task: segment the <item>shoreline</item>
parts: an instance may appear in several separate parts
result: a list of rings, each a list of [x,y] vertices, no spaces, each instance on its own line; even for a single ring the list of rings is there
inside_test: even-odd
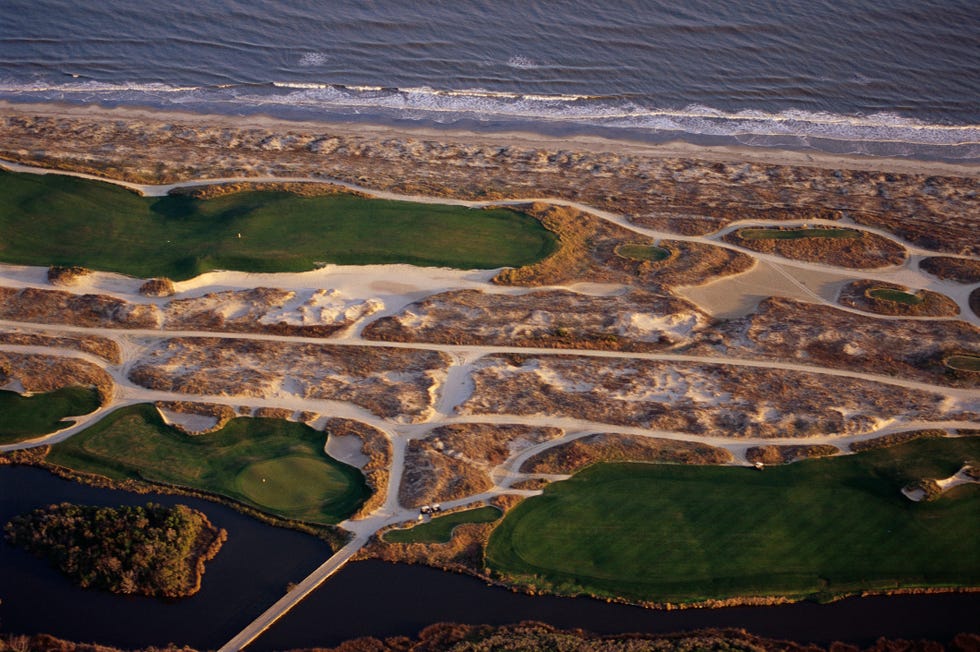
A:
[[[0,117],[38,117],[62,119],[147,120],[192,123],[198,126],[221,126],[239,129],[258,128],[276,131],[322,130],[375,139],[428,140],[476,146],[517,146],[548,150],[631,155],[657,160],[682,158],[714,163],[752,163],[784,166],[914,174],[932,174],[980,179],[980,164],[869,156],[774,148],[726,145],[700,145],[675,140],[657,144],[627,138],[615,139],[600,135],[578,134],[568,137],[518,130],[509,130],[481,132],[450,127],[386,125],[382,123],[294,120],[260,114],[241,116],[213,113],[201,113],[149,107],[105,107],[93,104],[84,106],[61,102],[23,103],[0,100]]]

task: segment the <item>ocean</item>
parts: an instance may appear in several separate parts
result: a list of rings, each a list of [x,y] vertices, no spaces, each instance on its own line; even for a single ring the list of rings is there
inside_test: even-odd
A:
[[[371,122],[485,130],[525,130],[556,134],[592,134],[657,142],[673,140],[971,162],[980,161],[980,9],[974,0],[550,0],[362,0],[356,1],[132,0],[0,0],[0,99],[19,102],[51,101],[152,107],[236,115],[265,114],[283,118]]]

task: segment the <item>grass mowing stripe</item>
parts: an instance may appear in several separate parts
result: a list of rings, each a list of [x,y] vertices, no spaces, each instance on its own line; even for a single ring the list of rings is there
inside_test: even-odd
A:
[[[467,523],[486,523],[495,521],[500,518],[501,512],[498,508],[491,506],[485,506],[479,508],[457,512],[436,517],[427,522],[409,528],[392,530],[385,533],[383,538],[386,543],[442,543],[450,541],[452,533],[456,526]]]
[[[975,485],[956,488],[935,503],[911,503],[899,490],[913,479],[949,477],[968,459],[980,460],[980,439],[920,440],[898,447],[769,468],[762,472],[733,467],[694,467],[648,464],[600,464],[549,488],[513,509],[491,535],[486,556],[489,569],[515,580],[563,592],[625,597],[637,601],[688,602],[746,596],[819,596],[904,586],[975,586],[980,584],[980,492]]]
[[[54,432],[70,425],[71,421],[64,421],[68,417],[85,415],[97,409],[100,404],[100,396],[96,389],[88,387],[67,387],[50,392],[26,396],[10,391],[0,391],[0,444],[8,444]]]
[[[555,250],[557,239],[535,219],[507,209],[477,210],[456,206],[370,199],[345,194],[311,197],[272,191],[240,192],[206,200],[183,197],[146,198],[106,183],[55,175],[32,175],[0,171],[0,261],[33,265],[77,265],[145,277],[164,276],[180,281],[217,268],[254,272],[296,272],[314,269],[318,263],[357,264],[403,263],[461,268],[491,268],[532,264]]]
[[[218,431],[206,435],[188,436],[165,424],[152,404],[141,404],[120,409],[82,432],[52,447],[47,459],[55,464],[116,479],[142,479],[196,488],[223,495],[280,516],[317,523],[334,524],[352,514],[369,495],[362,473],[330,457],[324,452],[324,434],[301,424],[275,419],[235,418]]]

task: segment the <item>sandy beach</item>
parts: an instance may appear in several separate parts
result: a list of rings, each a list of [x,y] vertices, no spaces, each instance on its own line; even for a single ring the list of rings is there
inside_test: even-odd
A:
[[[653,144],[627,140],[615,140],[599,136],[577,135],[571,138],[517,131],[495,131],[491,133],[481,133],[450,128],[445,129],[376,125],[352,122],[340,123],[289,120],[267,116],[235,116],[128,107],[105,108],[100,106],[53,103],[23,104],[0,100],[0,116],[7,118],[30,116],[77,119],[122,120],[150,120],[244,129],[256,128],[277,132],[312,130],[336,132],[379,140],[427,140],[477,146],[520,147],[555,151],[568,150],[597,153],[610,152],[656,159],[688,158],[701,161],[731,163],[746,162],[778,165],[900,173],[944,175],[974,178],[980,177],[980,164],[954,163],[908,159],[832,154],[760,147],[704,146],[681,142]]]

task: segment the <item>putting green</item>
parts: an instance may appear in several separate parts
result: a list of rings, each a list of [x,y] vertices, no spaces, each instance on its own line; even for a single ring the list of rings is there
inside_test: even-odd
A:
[[[851,229],[819,228],[778,229],[772,228],[746,228],[737,231],[738,236],[745,240],[783,240],[809,238],[845,238],[854,239],[862,237],[862,233]]]
[[[667,259],[671,255],[669,250],[658,246],[637,244],[623,244],[616,247],[615,252],[617,255],[623,258],[642,261],[651,261],[655,262]]]
[[[908,305],[918,305],[923,303],[924,299],[916,294],[891,288],[874,288],[868,291],[868,295],[874,298]]]
[[[325,502],[325,498],[345,491],[349,483],[348,478],[336,469],[325,465],[321,460],[300,456],[288,456],[283,458],[260,461],[247,466],[236,478],[236,485],[243,494],[259,505],[280,512],[305,512],[319,506]]]

